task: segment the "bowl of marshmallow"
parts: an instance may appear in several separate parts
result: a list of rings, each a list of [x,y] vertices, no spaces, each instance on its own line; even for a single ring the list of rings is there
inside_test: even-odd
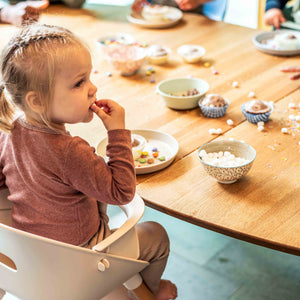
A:
[[[244,142],[235,140],[217,140],[205,144],[200,147],[197,152],[197,155],[205,171],[212,177],[220,183],[226,184],[230,184],[235,182],[243,176],[247,174],[251,168],[254,161],[256,157],[256,152],[254,148],[248,144]]]

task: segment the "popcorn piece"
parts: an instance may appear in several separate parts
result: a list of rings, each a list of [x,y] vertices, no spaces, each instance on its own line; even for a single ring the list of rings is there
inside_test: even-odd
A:
[[[228,125],[232,126],[233,125],[233,121],[230,119],[228,119],[227,122]]]
[[[238,88],[239,87],[239,83],[236,81],[235,80],[232,84],[233,89],[234,88]]]
[[[264,126],[258,126],[257,130],[261,132],[262,131],[264,130]]]
[[[222,129],[220,128],[216,129],[212,128],[210,129],[209,130],[209,134],[216,134],[217,135],[222,133]]]
[[[260,127],[260,126],[264,126],[264,122],[262,121],[261,121],[257,123],[257,126]]]
[[[250,93],[249,91],[248,97],[251,98],[255,98],[256,96],[255,92],[251,91]]]
[[[289,103],[288,108],[292,109],[296,109],[296,104],[294,103]]]
[[[287,128],[283,128],[282,127],[281,132],[285,134],[288,133],[288,129]]]

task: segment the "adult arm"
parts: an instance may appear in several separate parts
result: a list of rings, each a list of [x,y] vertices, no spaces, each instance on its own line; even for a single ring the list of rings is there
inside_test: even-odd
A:
[[[7,23],[12,24],[17,26],[21,26],[27,23],[36,22],[39,18],[42,11],[47,8],[49,4],[49,0],[43,0],[39,1],[23,1],[18,3],[14,5],[7,5],[2,7],[0,11],[0,19],[1,23]]]

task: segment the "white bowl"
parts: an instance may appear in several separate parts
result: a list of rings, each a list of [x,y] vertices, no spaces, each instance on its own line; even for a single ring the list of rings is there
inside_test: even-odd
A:
[[[194,45],[186,44],[188,45],[184,45],[180,46],[177,50],[177,53],[182,57],[185,62],[190,63],[195,63],[199,62],[204,55],[205,55],[206,51],[204,48],[198,45]]]
[[[100,50],[105,54],[108,47],[115,47],[119,45],[131,45],[136,43],[135,39],[134,38],[131,34],[125,33],[112,33],[99,38],[96,41],[96,43]]]
[[[197,152],[197,155],[203,167],[206,172],[220,183],[229,184],[233,183],[243,176],[248,173],[254,161],[256,156],[256,152],[254,148],[247,143],[235,140],[217,140],[205,144],[200,147]],[[228,151],[236,157],[239,157],[247,160],[248,162],[238,165],[230,167],[222,167],[210,164],[206,162],[200,157],[200,151],[204,150],[208,153],[216,153]]]
[[[166,63],[168,61],[169,53],[172,51],[168,48],[163,46],[157,45],[150,45],[146,50],[149,63],[159,65]],[[164,52],[162,56],[160,50],[164,50],[165,54]]]
[[[169,7],[168,6],[158,5],[145,5],[142,10],[141,14],[144,19],[148,21],[154,22],[158,22],[163,20],[165,16],[169,11]]]
[[[119,71],[121,75],[125,76],[129,76],[135,74],[145,62],[146,54],[144,48],[138,46],[130,45],[129,46],[125,45],[120,45],[117,47],[109,48],[107,51],[107,59],[115,68],[115,69]]]
[[[204,96],[209,89],[209,84],[205,81],[201,79],[197,78],[175,78],[171,79],[167,79],[160,82],[157,86],[157,92],[163,99],[168,107],[179,110],[186,110],[196,108],[198,104],[199,99]],[[184,96],[182,95],[192,90],[197,89],[199,93],[195,95],[189,96]]]

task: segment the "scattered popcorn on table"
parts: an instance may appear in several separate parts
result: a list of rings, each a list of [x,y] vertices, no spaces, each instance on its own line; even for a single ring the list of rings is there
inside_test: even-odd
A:
[[[207,153],[204,149],[199,152],[199,155],[204,162],[209,164],[212,165],[220,167],[235,167],[249,163],[250,161],[246,159],[239,157],[237,157],[230,152],[228,151],[224,151]]]
[[[251,91],[250,93],[249,91],[248,97],[251,98],[255,98],[256,96],[255,92]]]
[[[230,119],[228,119],[227,122],[228,125],[231,126],[233,125],[233,121]]]
[[[239,83],[236,81],[235,80],[232,84],[233,89],[234,88],[238,88],[239,87]]]
[[[217,134],[222,134],[222,129],[220,128],[216,129],[213,128],[209,129],[209,134],[214,134],[219,135]]]
[[[264,130],[264,126],[258,126],[257,130],[261,132]]]
[[[289,103],[288,108],[291,109],[296,109],[296,104],[294,103]]]
[[[287,128],[283,128],[282,127],[281,132],[285,134],[288,133],[288,129]]]
[[[257,123],[258,128],[260,126],[264,126],[264,122],[262,121],[261,121]]]

